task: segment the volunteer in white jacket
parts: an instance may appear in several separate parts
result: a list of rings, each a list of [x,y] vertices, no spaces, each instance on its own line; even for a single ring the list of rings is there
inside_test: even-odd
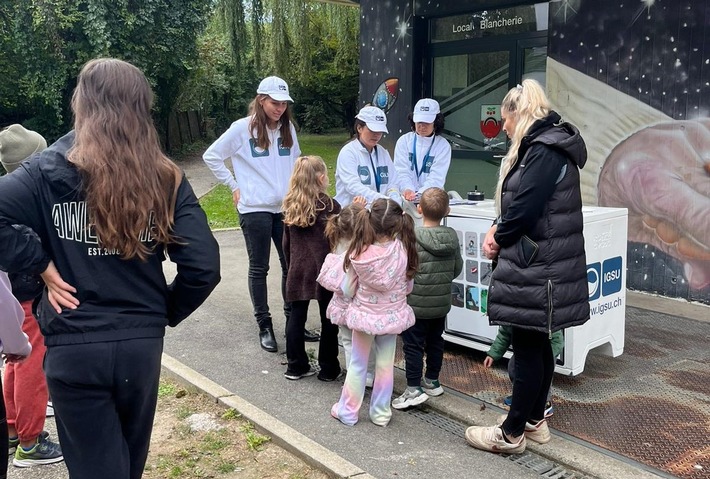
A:
[[[405,199],[412,201],[416,195],[431,187],[444,188],[447,175],[451,160],[451,147],[448,141],[440,135],[444,127],[444,117],[440,110],[439,103],[429,97],[417,101],[413,113],[408,116],[412,131],[399,138],[395,146],[394,164],[403,189]]]
[[[267,285],[266,281],[269,265],[271,242],[276,246],[282,270],[282,293],[286,275],[286,266],[282,245],[283,225],[281,209],[295,160],[301,153],[292,121],[289,103],[293,101],[289,94],[288,85],[283,79],[272,76],[262,80],[257,90],[257,95],[250,106],[250,115],[235,122],[204,152],[203,159],[218,179],[232,190],[234,204],[237,209],[249,259],[248,284],[255,315],[259,328],[260,345],[266,351],[277,352],[277,345],[267,298]],[[230,173],[224,162],[231,158],[234,174]],[[290,312],[290,306],[284,299],[284,312],[287,317]]]
[[[391,158],[386,149],[378,144],[384,133],[388,132],[386,125],[387,121],[385,114],[381,109],[373,106],[364,106],[355,118],[356,137],[342,148],[338,156],[335,175],[336,183],[336,194],[335,198],[343,207],[352,203],[354,198],[358,196],[364,197],[369,205],[377,198],[391,198],[399,204],[402,203],[401,191],[397,173]]]

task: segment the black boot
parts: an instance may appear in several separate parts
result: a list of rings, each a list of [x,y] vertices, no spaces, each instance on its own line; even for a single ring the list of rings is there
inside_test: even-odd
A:
[[[307,329],[304,329],[304,338],[305,342],[318,342],[320,339],[320,335]]]
[[[264,328],[260,330],[259,335],[260,342],[261,348],[269,352],[277,352],[277,345],[273,330],[270,326],[269,328]]]

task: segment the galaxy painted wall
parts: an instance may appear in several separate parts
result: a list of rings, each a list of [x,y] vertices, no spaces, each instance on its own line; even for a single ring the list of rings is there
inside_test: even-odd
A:
[[[555,108],[582,131],[589,150],[589,163],[582,172],[584,204],[629,208],[628,288],[710,304],[710,0],[551,0],[549,10],[547,88]],[[391,150],[398,137],[409,129],[405,119],[415,101],[423,95],[424,52],[428,39],[428,23],[432,18],[535,2],[479,0],[362,0],[361,5],[361,26],[360,95],[362,104],[382,102],[388,109],[389,134],[382,143]]]
[[[383,139],[382,144],[392,152],[399,136],[410,131],[406,118],[413,106],[413,84],[421,90],[421,79],[414,80],[413,63],[418,47],[414,35],[415,23],[411,0],[362,0],[361,4],[360,85],[360,104],[371,103],[382,108],[387,114],[389,134]]]
[[[555,105],[567,119],[579,127],[588,145],[590,162],[583,171],[583,191],[585,204],[625,207],[629,209],[628,288],[710,303],[710,0],[559,0],[550,3],[550,24],[548,48],[548,89]]]

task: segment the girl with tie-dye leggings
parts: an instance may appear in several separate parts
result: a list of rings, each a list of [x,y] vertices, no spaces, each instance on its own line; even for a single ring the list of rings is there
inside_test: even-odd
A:
[[[349,279],[343,283],[347,290],[343,293],[354,298],[346,312],[346,324],[352,331],[352,353],[340,400],[331,408],[331,415],[346,425],[353,426],[357,421],[365,390],[368,358],[372,349],[375,357],[375,376],[369,411],[370,420],[378,426],[386,426],[391,418],[390,402],[393,389],[393,374],[396,339],[397,335],[414,324],[413,310],[407,305],[406,296],[411,291],[418,262],[413,219],[392,199],[376,199],[369,208],[358,213],[352,241],[346,253],[343,265]]]

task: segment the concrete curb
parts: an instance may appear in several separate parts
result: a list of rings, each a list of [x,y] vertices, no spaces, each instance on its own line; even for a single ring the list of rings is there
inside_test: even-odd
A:
[[[253,423],[256,428],[261,432],[269,435],[275,444],[287,450],[303,460],[310,465],[324,472],[332,477],[342,479],[375,479],[374,477],[343,458],[270,415],[242,398],[219,385],[168,355],[163,353],[162,360],[162,369],[164,374],[183,384],[211,397],[217,402],[238,411],[243,417]]]

